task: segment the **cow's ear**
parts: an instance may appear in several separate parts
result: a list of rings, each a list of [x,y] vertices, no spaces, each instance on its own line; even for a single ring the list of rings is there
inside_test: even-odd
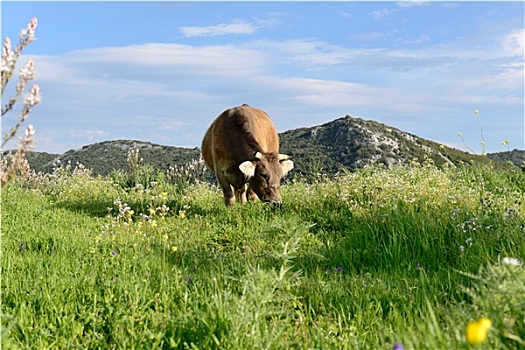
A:
[[[292,160],[282,160],[284,161],[280,161],[281,169],[282,167],[283,176],[287,174],[288,172],[294,168],[294,165]]]
[[[253,177],[255,173],[256,165],[251,161],[245,161],[239,165],[239,168],[244,175],[249,179]]]

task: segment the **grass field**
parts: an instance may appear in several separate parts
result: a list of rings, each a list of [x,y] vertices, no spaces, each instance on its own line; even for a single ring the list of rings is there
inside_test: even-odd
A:
[[[2,271],[1,278],[2,349],[351,349],[390,349],[401,344],[406,349],[525,349],[525,267],[507,257],[525,261],[525,173],[518,169],[498,170],[487,167],[444,169],[416,164],[405,169],[367,169],[331,180],[320,178],[313,183],[288,181],[281,189],[284,204],[279,209],[259,202],[227,209],[216,186],[199,183],[170,183],[161,176],[137,178],[126,186],[122,174],[97,179],[81,168],[74,171],[59,169],[52,175],[33,177],[25,183],[13,183],[2,189]],[[488,317],[493,325],[481,345],[469,345],[464,331],[468,321]]]

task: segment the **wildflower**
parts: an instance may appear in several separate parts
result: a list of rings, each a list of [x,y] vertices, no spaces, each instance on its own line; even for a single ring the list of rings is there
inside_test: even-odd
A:
[[[35,132],[34,126],[31,124],[29,124],[26,129],[25,131],[25,135],[27,139],[32,138],[30,137],[34,136]]]
[[[177,252],[178,248],[177,246],[172,246],[171,248],[172,252]]]
[[[169,237],[166,233],[164,236],[163,234],[163,240],[166,241],[167,241]]]
[[[467,324],[466,331],[466,338],[468,343],[472,345],[480,344],[484,342],[487,338],[489,329],[492,327],[492,323],[489,318],[485,317],[477,321],[471,321]]]
[[[34,84],[32,88],[30,93],[24,98],[24,106],[28,109],[29,109],[40,103],[41,101],[40,89],[38,85]]]
[[[403,345],[400,343],[395,343],[393,347],[393,350],[403,350]]]
[[[460,133],[459,131],[457,134],[458,137],[461,137],[462,135],[461,131]]]
[[[343,270],[343,267],[341,266],[339,267],[337,267],[337,271],[340,272],[344,271]]]
[[[26,81],[30,80],[34,80],[36,77],[34,66],[34,61],[31,59],[29,59],[25,68],[21,68],[20,71],[20,80]]]
[[[112,255],[115,256],[117,255],[117,252],[116,251],[112,251]]]
[[[20,34],[22,40],[25,36],[25,41],[29,42],[33,42],[35,39],[35,30],[38,24],[37,17],[33,17],[35,18],[32,18],[26,29],[22,30]]]
[[[512,266],[519,267],[523,264],[522,263],[519,259],[510,257],[504,257],[502,260],[502,262],[506,265]]]
[[[11,43],[10,38],[6,37],[5,36],[2,54],[1,71],[4,72],[8,72],[14,67],[16,62],[16,58],[14,53],[11,49]]]
[[[480,112],[476,109],[475,108],[474,112],[477,116],[479,113]]]
[[[509,144],[511,142],[509,140],[505,140],[501,142],[501,145],[504,146]]]
[[[25,243],[21,243],[19,247],[19,250],[20,252],[25,250],[26,248],[25,247]]]
[[[513,208],[507,208],[504,214],[504,217],[515,216],[516,214],[516,210]]]
[[[420,263],[417,263],[416,266],[417,269],[421,269],[421,267]]]
[[[150,226],[154,228],[155,227],[157,226],[157,222],[154,220],[153,219],[150,223]]]

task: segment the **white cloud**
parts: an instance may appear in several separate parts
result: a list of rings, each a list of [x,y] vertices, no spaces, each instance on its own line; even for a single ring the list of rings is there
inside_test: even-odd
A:
[[[88,129],[84,130],[71,130],[69,131],[70,135],[76,138],[91,140],[103,138],[109,136],[109,132],[105,131],[106,130],[94,129]]]
[[[456,117],[473,109],[494,107],[511,116],[523,105],[523,60],[515,56],[524,32],[517,31],[509,34],[503,42],[507,50],[476,50],[464,45],[430,46],[418,50],[354,49],[312,40],[252,41],[238,45],[196,47],[176,44],[151,44],[83,50],[57,56],[34,56],[44,101],[31,116],[37,130],[40,150],[57,153],[89,143],[121,138],[137,139],[177,146],[194,147],[199,145],[203,134],[210,122],[226,108],[246,103],[266,109],[280,131],[305,126],[317,125],[347,114],[373,119],[429,138],[444,139],[439,130],[448,129],[453,136],[460,128]],[[504,128],[518,129],[520,122],[513,119]],[[426,117],[425,123],[421,123],[422,115]],[[66,135],[59,130],[70,130]]]
[[[432,41],[431,40],[431,39],[428,35],[422,34],[421,36],[420,34],[417,38],[407,39],[400,39],[399,42],[401,42],[403,44],[420,44],[428,42]]]
[[[256,24],[247,22],[242,20],[234,20],[229,23],[223,23],[211,26],[184,26],[179,28],[182,35],[186,37],[220,36],[223,35],[237,35],[242,34],[247,35],[255,33],[258,27]]]
[[[365,32],[367,33],[363,33],[352,35],[352,39],[355,40],[368,42],[373,41],[377,41],[385,39],[386,35],[385,33],[381,32]]]
[[[396,4],[398,7],[406,9],[414,7],[423,6],[430,6],[431,4],[431,2],[430,1],[422,0],[410,0],[408,1],[402,1],[396,2]]]
[[[96,70],[106,69],[111,66],[112,71],[104,71],[104,74],[117,74],[127,67],[132,66],[139,69],[136,73],[140,75],[145,73],[152,74],[154,78],[162,78],[163,76],[203,74],[216,77],[224,75],[243,74],[243,68],[251,72],[266,68],[265,57],[261,57],[259,52],[231,45],[187,46],[189,45],[149,43],[149,44],[121,47],[111,47],[76,51],[64,56],[63,60],[67,61],[73,65],[84,65]]]
[[[381,20],[386,17],[403,10],[408,10],[415,7],[426,6],[431,6],[433,2],[424,0],[411,0],[407,1],[402,1],[396,2],[396,8],[384,8],[376,10],[371,13],[372,17],[376,20]]]
[[[390,9],[382,8],[384,9],[376,10],[371,13],[373,18],[377,20],[380,20],[389,15],[394,11]]]
[[[446,3],[442,3],[441,5],[443,8],[451,10],[456,9],[461,7],[461,4],[460,4],[456,2],[444,2]]]
[[[339,14],[341,16],[346,18],[350,18],[352,19],[356,17],[351,13],[343,10],[337,9],[334,11]]]
[[[516,30],[512,32],[505,36],[502,42],[502,45],[505,51],[511,55],[517,56],[524,57],[525,53],[525,46],[524,41],[525,33],[525,29],[519,29],[521,30]]]

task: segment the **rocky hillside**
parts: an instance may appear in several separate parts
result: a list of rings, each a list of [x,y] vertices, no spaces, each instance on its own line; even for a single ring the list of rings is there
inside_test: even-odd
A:
[[[302,174],[323,173],[333,174],[340,171],[342,167],[352,170],[366,166],[382,164],[389,167],[407,165],[415,159],[421,163],[426,157],[433,160],[437,165],[441,166],[445,163],[452,165],[458,165],[462,163],[487,163],[492,161],[486,157],[475,155],[444,146],[380,123],[347,116],[322,125],[311,128],[303,128],[287,131],[281,135],[282,152],[293,155],[298,159],[296,171]]]
[[[494,159],[501,167],[509,160],[521,167],[525,159],[525,151],[516,151],[492,154],[487,157],[475,155],[440,145],[439,144],[376,122],[347,116],[316,127],[295,129],[280,134],[281,144],[281,152],[294,156],[296,167],[292,173],[309,179],[319,173],[332,175],[344,168],[351,170],[371,165],[400,166],[408,164],[414,160],[421,162],[430,157],[437,165],[447,164],[452,165],[476,163],[488,163]],[[72,150],[61,155],[33,152],[27,157],[31,165],[36,171],[51,171],[54,163],[59,162],[66,165],[69,161],[73,166],[78,162],[93,170],[94,174],[106,175],[116,170],[129,170],[127,159],[128,152],[132,149],[138,149],[143,162],[163,172],[171,165],[184,165],[200,157],[200,149],[182,148],[158,145],[146,142],[123,140],[120,141],[109,141],[85,146],[78,150]]]
[[[55,164],[67,165],[69,163],[73,166],[79,163],[92,170],[94,175],[106,175],[114,171],[120,170],[125,171],[129,171],[128,154],[131,149],[138,149],[142,164],[151,166],[164,172],[169,166],[180,165],[184,165],[200,157],[200,150],[197,148],[184,148],[165,146],[146,142],[127,140],[118,140],[116,141],[108,141],[85,146],[77,150],[71,150],[61,155],[52,155],[45,153],[32,152],[27,157],[31,167],[38,172],[51,172]]]

